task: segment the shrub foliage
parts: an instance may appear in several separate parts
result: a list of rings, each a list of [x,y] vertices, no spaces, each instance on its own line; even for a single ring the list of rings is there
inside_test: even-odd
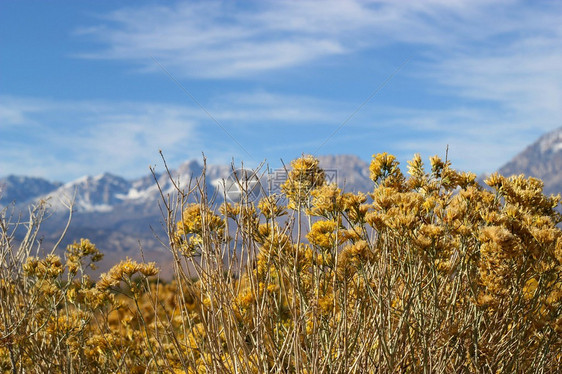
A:
[[[14,242],[14,225],[4,209],[0,222],[0,367],[4,372],[89,373],[123,372],[251,373],[482,372],[555,372],[562,364],[562,233],[560,229],[559,196],[544,196],[540,179],[491,175],[481,187],[474,174],[454,171],[449,162],[433,156],[427,171],[418,154],[409,162],[406,176],[393,156],[385,153],[374,155],[369,171],[375,187],[369,194],[343,192],[337,185],[326,183],[324,172],[313,157],[305,156],[292,162],[280,194],[265,195],[258,203],[242,198],[239,203],[216,203],[206,194],[204,175],[184,188],[177,185],[177,196],[163,196],[162,205],[169,238],[168,248],[174,256],[175,279],[169,283],[158,280],[156,264],[124,260],[97,280],[90,279],[85,271],[103,257],[94,244],[84,239],[67,247],[63,259],[52,252],[39,256],[45,250],[35,238],[46,209],[42,203],[31,212],[24,241]]]

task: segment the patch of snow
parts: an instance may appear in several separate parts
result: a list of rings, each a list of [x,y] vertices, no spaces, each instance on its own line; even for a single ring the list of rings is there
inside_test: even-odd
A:
[[[562,150],[562,141],[556,144],[552,147],[553,152],[557,152],[561,150]]]
[[[128,190],[126,194],[115,194],[115,197],[121,200],[147,200],[151,199],[154,195],[159,193],[158,190],[158,186],[154,185],[144,189],[139,189],[134,187]]]
[[[557,152],[562,150],[562,129],[558,130],[548,134],[541,139],[539,143],[540,153],[552,152]]]
[[[131,188],[128,192],[127,194],[116,194],[115,197],[122,200],[137,199],[138,199],[144,196],[143,192],[142,192],[135,188]]]
[[[68,182],[63,185],[64,188],[71,188],[75,186],[76,185],[81,184],[87,182],[90,177],[86,175],[86,176],[81,177],[73,181]]]
[[[113,210],[113,206],[106,204],[102,204],[96,205],[89,202],[84,201],[80,201],[78,202],[77,203],[77,207],[79,211],[94,212],[108,212]]]
[[[217,178],[213,180],[209,183],[215,188],[223,188],[225,183],[225,178]]]

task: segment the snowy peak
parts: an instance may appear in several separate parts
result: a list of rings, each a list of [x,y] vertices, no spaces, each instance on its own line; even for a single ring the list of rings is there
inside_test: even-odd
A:
[[[541,153],[556,153],[562,150],[562,127],[553,131],[542,136],[537,142]]]
[[[49,194],[48,196],[52,201],[53,207],[58,209],[63,208],[73,201],[75,210],[80,211],[111,211],[115,205],[121,203],[131,188],[131,183],[123,178],[107,173],[96,176],[86,176],[68,183]]]
[[[201,174],[203,170],[203,166],[199,164],[198,160],[193,159],[183,163],[179,166],[176,173],[179,174],[189,176],[193,175],[194,177],[199,175]]]
[[[70,201],[74,201],[73,207],[76,212],[112,212],[117,206],[122,208],[146,205],[156,206],[155,202],[161,199],[159,185],[164,195],[176,193],[175,187],[167,173],[158,174],[154,175],[150,174],[135,180],[130,181],[112,174],[107,173],[97,176],[86,176],[66,184],[46,196],[56,210],[65,210]],[[170,170],[170,174],[178,186],[186,188],[193,177],[192,184],[203,173],[203,167],[195,160],[191,160],[179,166],[178,170]],[[208,166],[207,172],[214,175],[222,174],[223,167]]]

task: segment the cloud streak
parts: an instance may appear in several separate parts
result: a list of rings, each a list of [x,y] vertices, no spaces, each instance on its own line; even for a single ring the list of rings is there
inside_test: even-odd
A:
[[[496,2],[459,0],[453,1],[433,0],[412,3],[387,0],[361,1],[325,1],[306,0],[295,2],[264,1],[247,3],[245,7],[230,2],[177,2],[170,6],[150,5],[120,9],[104,15],[97,26],[79,29],[79,33],[88,36],[101,43],[101,49],[96,52],[84,53],[82,57],[136,61],[146,70],[156,70],[149,58],[152,54],[184,76],[213,78],[244,77],[255,73],[302,65],[318,59],[347,54],[397,43],[427,47],[437,54],[444,49],[466,53],[484,43],[493,48],[502,43],[494,43],[493,39],[528,32],[538,35],[550,35],[561,19],[555,12],[561,8],[539,10],[518,1],[502,1]]]
[[[216,149],[221,151],[213,151],[209,158],[211,162],[228,163],[234,155],[247,160],[247,156],[199,107],[145,102],[61,101],[9,96],[0,96],[0,128],[4,136],[0,139],[0,175],[13,174],[29,174],[67,181],[81,176],[85,173],[96,174],[108,171],[134,178],[148,172],[148,166],[159,162],[158,150],[162,149],[172,166],[192,158],[201,158],[201,152]],[[262,129],[265,124],[277,126],[281,123],[288,127],[326,123],[334,123],[337,109],[326,110],[329,104],[312,98],[277,95],[261,91],[220,96],[208,107],[214,117],[246,147],[261,160],[263,156],[261,148],[271,136],[255,130]]]
[[[29,98],[4,97],[1,99],[0,114],[7,112],[7,108],[16,115],[4,116],[2,123],[4,137],[0,141],[0,174],[31,174],[61,180],[73,179],[86,173],[117,172],[129,177],[145,174],[160,148],[176,152],[181,145],[188,143],[197,144],[195,125],[189,110],[166,105],[121,103],[87,102],[62,102]],[[196,156],[188,151],[185,155]]]
[[[97,174],[107,171],[130,177],[137,177],[147,173],[148,165],[159,164],[158,150],[162,149],[173,168],[189,158],[201,158],[201,152],[206,151],[210,163],[228,163],[233,159],[249,161],[244,151],[238,148],[199,108],[157,103],[53,101],[3,96],[0,100],[0,114],[10,111],[11,115],[2,117],[1,125],[4,136],[0,140],[0,175],[13,174],[37,175],[67,182],[86,173]],[[497,116],[492,109],[476,111],[460,107],[445,110],[412,109],[375,104],[359,113],[357,119],[343,128],[320,152],[356,154],[367,160],[372,153],[387,151],[395,153],[403,162],[419,151],[424,156],[444,153],[447,146],[455,167],[476,172],[490,171],[507,161],[507,156],[521,150],[530,140],[526,121]],[[303,96],[282,95],[261,91],[225,95],[210,101],[209,110],[257,159],[267,158],[275,164],[281,157],[286,161],[304,152],[313,153],[324,140],[317,129],[321,126],[325,134],[338,127],[354,108],[354,103],[340,103]],[[488,126],[491,116],[496,116],[495,126]]]
[[[296,2],[277,2],[269,1],[249,3],[244,7],[225,2],[179,2],[170,6],[154,5],[116,10],[102,17],[102,22],[97,26],[79,29],[78,33],[89,36],[101,43],[102,49],[96,52],[82,53],[80,57],[136,61],[144,70],[155,71],[149,57],[154,55],[166,65],[186,77],[222,78],[229,77],[247,77],[257,73],[303,65],[322,58],[353,53],[362,50],[398,42],[445,47],[457,43],[464,37],[475,38],[470,29],[459,34],[443,33],[444,29],[474,13],[466,2],[456,2],[430,1],[415,5],[391,1],[314,1],[307,0]]]
[[[412,52],[413,58],[403,75],[419,79],[428,88],[425,94],[457,98],[462,101],[455,106],[465,106],[477,111],[492,105],[497,111],[481,111],[490,115],[488,124],[503,122],[509,117],[516,118],[525,132],[534,129],[536,135],[560,125],[556,122],[562,111],[562,4],[542,1],[532,3],[516,0],[487,1],[481,0],[430,0],[422,2],[402,2],[390,0],[374,0],[326,1],[305,0],[296,2],[263,1],[247,3],[243,6],[228,2],[177,2],[169,6],[151,5],[121,9],[102,15],[98,26],[82,29],[81,33],[100,43],[97,51],[81,55],[83,57],[132,61],[143,71],[155,71],[156,67],[149,57],[153,55],[180,77],[220,79],[225,78],[240,78],[251,79],[283,69],[311,66],[312,62],[325,61],[335,56],[354,55],[398,45]],[[445,112],[458,108],[442,107]]]

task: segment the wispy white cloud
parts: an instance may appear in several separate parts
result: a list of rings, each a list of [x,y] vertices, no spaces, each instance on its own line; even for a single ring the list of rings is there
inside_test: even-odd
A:
[[[234,157],[250,162],[247,151],[256,163],[263,159],[262,147],[271,134],[254,130],[262,128],[264,123],[270,126],[299,126],[338,121],[333,116],[337,109],[328,110],[328,102],[301,96],[278,95],[262,91],[231,95],[225,95],[212,101],[208,109],[217,123],[198,107],[145,102],[63,101],[7,96],[0,97],[0,125],[3,135],[0,139],[0,175],[13,174],[30,174],[67,181],[87,173],[94,174],[108,171],[129,177],[136,177],[147,173],[149,165],[159,163],[158,150],[163,150],[171,165],[176,165],[190,158],[200,158],[203,151],[207,152],[210,162],[227,163]]]
[[[299,126],[314,123],[330,124],[342,122],[354,108],[354,104],[338,102],[331,100],[297,94],[278,94],[262,90],[249,92],[231,92],[219,96],[211,101],[209,108],[218,119],[226,121],[240,121],[241,126],[245,123],[250,124],[258,122],[267,122],[275,124],[282,123],[286,126]]]
[[[417,153],[421,153],[424,157],[436,154],[444,155],[447,148],[456,168],[480,173],[491,172],[499,168],[540,136],[543,132],[560,126],[559,117],[545,119],[540,126],[531,121],[534,115],[522,115],[488,106],[475,109],[470,106],[456,105],[445,108],[424,109],[387,106],[374,103],[357,114],[356,118],[344,127],[319,150],[317,148],[323,139],[297,141],[287,147],[291,150],[303,147],[309,152],[328,153],[355,153],[364,158],[378,152],[390,152],[396,154],[403,163]],[[339,126],[332,124],[322,129],[324,134],[330,133]]]
[[[286,161],[303,153],[351,153],[367,159],[372,153],[387,151],[395,153],[403,162],[419,151],[425,156],[444,152],[448,144],[450,157],[457,168],[479,172],[492,171],[533,140],[525,130],[529,125],[508,115],[496,118],[495,126],[489,126],[489,117],[494,115],[491,109],[477,111],[461,107],[435,110],[409,109],[376,105],[366,108],[351,122],[319,149],[328,135],[338,127],[354,108],[351,104],[336,104],[331,101],[303,96],[280,95],[262,91],[223,96],[212,101],[209,110],[222,126],[234,136],[237,142],[233,142],[200,108],[156,103],[55,101],[8,97],[0,97],[0,114],[8,108],[19,115],[2,117],[3,136],[0,140],[0,175],[15,173],[41,176],[67,181],[87,173],[96,174],[107,171],[130,177],[137,177],[147,173],[148,165],[160,164],[158,150],[162,149],[173,167],[190,158],[201,158],[201,152],[205,151],[210,163],[229,163],[233,157],[252,166],[246,151],[250,152],[256,163],[266,158],[275,164],[281,157]]]
[[[192,144],[197,146],[197,134],[190,110],[171,106],[123,103],[87,102],[64,102],[3,96],[0,105],[0,113],[11,112],[18,114],[2,118],[3,136],[0,140],[0,174],[28,174],[63,180],[80,176],[86,173],[117,172],[129,177],[145,174],[148,170],[148,166],[156,160],[159,149],[168,149],[177,153],[182,144]],[[197,155],[186,148],[183,154],[187,157]]]
[[[150,56],[155,57],[180,78],[252,78],[260,74],[278,74],[282,69],[309,66],[314,62],[327,61],[334,56],[355,56],[393,46],[400,46],[412,51],[414,57],[400,76],[417,79],[421,94],[436,96],[430,110],[411,102],[400,106],[381,106],[375,101],[364,107],[320,152],[353,152],[371,147],[372,151],[397,151],[407,158],[418,151],[428,155],[443,151],[448,143],[451,156],[459,168],[485,172],[500,166],[541,133],[562,125],[562,7],[559,2],[506,0],[492,2],[481,0],[431,0],[420,2],[385,0],[316,1],[304,0],[292,2],[271,1],[240,3],[218,1],[162,3],[127,7],[100,16],[96,26],[79,29],[80,38],[90,38],[99,43],[98,50],[82,53],[80,57],[122,60],[135,63],[139,70],[161,72]],[[51,170],[57,164],[60,178],[90,170],[107,170],[107,165],[129,176],[140,175],[154,159],[158,149],[162,148],[177,161],[199,155],[205,149],[215,162],[228,162],[233,155],[247,160],[247,156],[199,107],[166,104],[119,102],[63,102],[9,97],[0,99],[0,127],[5,135],[0,140],[0,173],[34,170]],[[238,86],[234,89],[204,100],[205,107],[255,158],[262,160],[268,149],[278,154],[287,147],[275,134],[292,131],[298,126],[323,125],[322,129],[291,141],[290,151],[312,150],[350,115],[360,103],[292,93],[276,94],[269,90],[246,92]],[[32,147],[22,141],[7,141],[11,134],[33,139]]]
[[[396,138],[389,137],[381,139],[398,154],[403,162],[416,153],[421,153],[425,159],[430,156],[436,154],[444,156],[448,148],[448,155],[455,168],[478,173],[491,172],[499,168],[513,156],[521,151],[534,140],[536,135],[529,134],[527,122],[508,117],[496,117],[492,126],[489,120],[491,113],[487,111],[477,112],[463,109],[433,111],[420,110],[413,116],[406,115],[388,122],[387,126],[401,127],[402,134],[409,133],[409,135]]]
[[[149,56],[153,55],[180,76],[206,78],[247,77],[280,69],[302,66],[337,55],[351,55],[383,47],[401,45],[414,51],[414,58],[403,75],[420,78],[430,94],[438,94],[465,100],[442,109],[446,112],[455,111],[461,106],[490,115],[488,124],[504,123],[509,117],[516,118],[519,127],[511,129],[546,131],[558,126],[562,109],[562,4],[548,1],[528,2],[520,0],[431,0],[420,2],[406,2],[390,0],[374,0],[326,1],[305,0],[296,2],[265,1],[245,3],[219,2],[176,2],[171,5],[146,5],[121,9],[100,16],[99,26],[81,29],[82,33],[101,43],[99,50],[81,55],[85,57],[134,61],[142,70],[153,71],[158,69]],[[239,109],[224,116],[244,116],[244,111]],[[245,116],[266,115],[253,110]],[[487,127],[474,125],[481,131],[488,132]],[[293,111],[295,117],[306,115]],[[496,111],[486,109],[495,105]]]
[[[302,14],[299,21],[295,17],[282,19],[272,3],[248,3],[249,9],[242,9],[233,4],[222,2],[187,2],[166,7],[161,5],[117,10],[103,17],[105,23],[100,26],[80,29],[80,33],[93,36],[108,47],[98,52],[84,53],[81,57],[134,60],[138,62],[143,69],[156,70],[150,56],[154,55],[165,64],[184,76],[229,77],[292,66],[323,56],[343,53],[347,49],[341,41],[328,36],[322,36],[318,29],[306,21],[307,14]],[[315,14],[313,7],[295,3],[303,12]],[[300,11],[279,3],[282,7],[281,12],[289,12]]]
[[[165,64],[184,76],[220,78],[248,76],[255,73],[302,65],[321,58],[351,53],[369,48],[398,42],[437,46],[454,45],[464,38],[474,39],[482,35],[487,28],[468,29],[455,32],[443,32],[472,17],[476,18],[487,9],[479,2],[445,1],[435,0],[415,4],[385,0],[369,1],[324,1],[307,0],[296,2],[284,2],[270,1],[246,3],[246,7],[226,2],[179,2],[169,6],[153,5],[121,9],[102,16],[100,25],[79,30],[80,34],[88,35],[102,43],[100,51],[84,53],[80,57],[129,60],[138,62],[143,69],[156,70],[150,56],[155,55]]]
[[[184,76],[209,77],[217,78],[246,76],[253,73],[301,65],[317,59],[356,52],[396,43],[426,46],[439,56],[444,49],[463,52],[481,44],[495,45],[494,38],[501,38],[515,34],[530,33],[529,38],[537,34],[551,34],[561,18],[555,13],[561,8],[552,4],[553,9],[538,9],[516,0],[489,1],[473,0],[406,2],[387,0],[373,0],[327,1],[305,0],[296,2],[265,1],[242,4],[215,1],[197,2],[177,2],[167,6],[161,4],[123,8],[101,16],[99,26],[81,28],[79,33],[91,36],[102,44],[100,50],[82,54],[83,57],[132,60],[149,70],[156,69],[149,56],[155,56]]]

